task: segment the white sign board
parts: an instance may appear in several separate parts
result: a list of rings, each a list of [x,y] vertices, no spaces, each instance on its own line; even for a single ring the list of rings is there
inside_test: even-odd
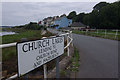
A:
[[[64,53],[64,37],[60,36],[58,37],[47,38],[43,39],[34,41],[30,41],[21,43],[17,43],[17,47],[18,61],[18,75],[20,76],[25,74],[44,64],[61,55]]]

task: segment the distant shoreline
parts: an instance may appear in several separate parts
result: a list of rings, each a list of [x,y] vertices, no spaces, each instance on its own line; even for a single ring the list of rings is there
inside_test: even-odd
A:
[[[0,28],[10,28],[15,26],[0,26]]]

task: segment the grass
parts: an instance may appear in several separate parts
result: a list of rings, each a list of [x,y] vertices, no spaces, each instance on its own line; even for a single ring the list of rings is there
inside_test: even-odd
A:
[[[66,75],[66,71],[65,70],[61,70],[60,73],[61,76],[65,76]]]
[[[18,34],[10,35],[6,35],[2,37],[2,44],[10,43],[14,42],[18,42],[21,41],[21,38],[27,38],[28,40],[32,40],[40,38],[39,39],[43,36],[41,36],[41,32],[37,30],[26,30],[25,32],[21,32]],[[2,51],[2,56],[3,62],[5,59],[5,61],[10,59],[12,56],[16,56],[16,47],[9,47],[7,48],[3,48]]]
[[[79,54],[79,50],[78,52],[77,48],[74,47],[74,53],[71,59],[70,58],[70,62],[71,64],[67,66],[65,70],[61,70],[60,73],[61,78],[64,78],[65,76],[65,78],[69,76],[70,79],[71,76],[75,76],[73,74],[79,71],[78,70],[78,69],[80,65],[79,62],[80,57]]]
[[[41,35],[41,31],[39,30],[26,30],[28,31],[18,33],[11,35],[6,35],[2,36],[2,42],[3,44],[8,43],[17,42],[21,40],[21,38],[27,38],[28,40],[33,39],[38,39],[39,37],[39,40],[42,36]]]
[[[16,51],[16,47],[15,46],[13,47],[3,48],[2,51],[2,60],[5,61],[9,60],[13,57],[11,56],[16,56],[17,57]]]
[[[49,37],[47,36],[52,36],[53,34],[49,32],[48,32],[44,35],[42,37],[41,32],[40,30],[26,30],[22,29],[24,30],[19,29],[21,30],[16,29],[16,32],[20,32],[18,34],[10,35],[5,35],[1,37],[0,38],[2,38],[2,44],[5,44],[15,42],[20,42],[21,40],[21,38],[27,38],[29,40],[33,40],[40,39],[44,36]],[[16,47],[15,46],[13,47],[3,48],[2,51],[2,60],[4,61],[8,60],[12,58],[12,56],[16,56],[17,55],[16,52]],[[14,30],[13,28],[12,30]]]
[[[73,33],[85,35],[97,37],[101,37],[102,38],[116,40],[120,40],[119,36],[120,38],[120,35],[117,35],[115,39],[115,36],[116,32],[114,31],[108,30],[105,36],[105,31],[103,29],[102,31],[98,30],[98,34],[97,31],[90,31],[92,32],[88,31],[88,32],[85,31],[73,30]],[[118,34],[120,33],[119,31]]]
[[[74,48],[74,54],[70,61],[72,63],[70,67],[70,70],[73,72],[77,72],[79,67],[80,66],[79,61],[80,58],[79,53],[77,49],[78,48]]]

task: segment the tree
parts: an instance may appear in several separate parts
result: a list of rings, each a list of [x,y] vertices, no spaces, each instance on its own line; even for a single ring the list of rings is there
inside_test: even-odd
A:
[[[85,14],[87,15],[83,18],[83,23],[87,25],[90,25],[89,16],[89,14]]]
[[[76,17],[76,13],[77,12],[73,11],[72,12],[71,11],[67,17],[69,19],[74,19],[72,18]]]
[[[99,13],[100,13],[99,17],[100,19],[100,23],[101,21],[100,26],[101,28],[114,29],[120,29],[119,23],[120,25],[119,20],[120,22],[119,18],[120,20],[120,2],[116,2],[111,4],[110,4],[102,8]]]
[[[101,2],[97,4],[93,7],[94,10],[98,10],[98,11],[103,7],[108,5],[110,3],[103,2]]]
[[[99,24],[99,12],[95,10],[93,10],[89,15],[89,24],[91,27],[92,28],[98,28]]]
[[[119,27],[120,23],[120,1],[112,3],[110,3],[110,4],[105,2],[103,2],[105,3],[101,2],[94,6],[94,10],[86,15],[85,15],[83,19],[83,23],[90,26],[92,28],[108,29],[120,29],[120,25]]]
[[[83,24],[83,19],[85,15],[85,13],[81,13],[77,15],[73,18],[72,19],[73,22],[82,22]]]

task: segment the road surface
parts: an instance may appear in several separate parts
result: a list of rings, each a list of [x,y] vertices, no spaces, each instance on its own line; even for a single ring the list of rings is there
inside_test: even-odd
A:
[[[79,71],[77,73],[76,78],[118,78],[118,41],[106,39],[94,37],[87,36],[75,34],[73,34],[73,42],[75,47],[79,50],[80,58],[80,64]],[[53,33],[56,33],[61,34],[61,32],[50,29],[49,31]]]
[[[118,78],[118,41],[111,40],[99,38],[87,36],[75,34],[73,34],[73,38],[74,46],[79,50],[80,58],[80,64],[79,71],[77,73],[76,77],[79,78]]]

